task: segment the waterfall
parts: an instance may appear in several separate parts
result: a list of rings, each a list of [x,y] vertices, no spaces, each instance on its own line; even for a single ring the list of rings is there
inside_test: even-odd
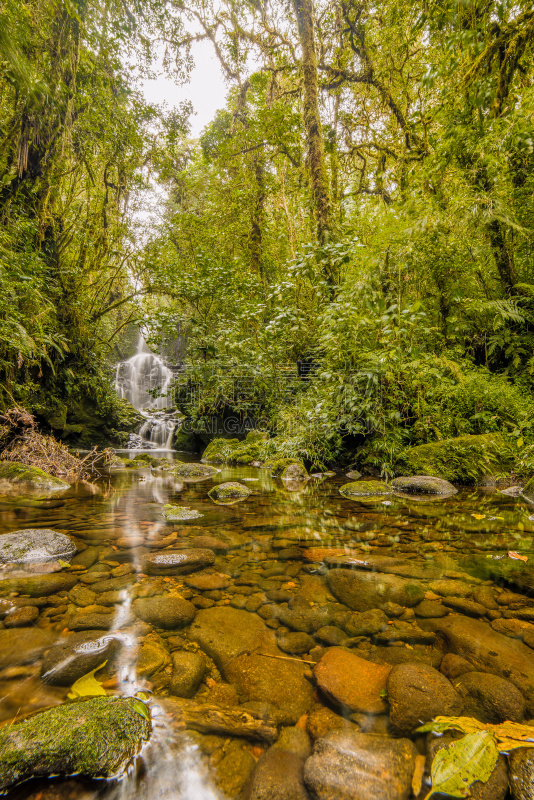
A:
[[[170,405],[168,394],[172,383],[173,373],[161,357],[152,352],[148,347],[142,335],[140,333],[136,354],[129,359],[116,365],[115,388],[120,398],[128,400],[145,418],[137,434],[132,434],[128,448],[133,449],[171,449],[173,435],[177,422],[174,412],[168,412]]]

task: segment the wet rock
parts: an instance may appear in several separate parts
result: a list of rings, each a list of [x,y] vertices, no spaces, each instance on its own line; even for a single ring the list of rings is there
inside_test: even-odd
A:
[[[24,628],[22,629],[0,630],[0,670],[13,665],[32,663],[38,659],[44,650],[52,645],[56,637],[49,631],[39,628]]]
[[[400,642],[393,645],[385,645],[387,646],[374,645],[371,651],[367,653],[366,658],[374,663],[392,666],[409,663],[420,663],[434,668],[439,669],[442,658],[442,652],[435,647],[427,645],[408,645]]]
[[[392,739],[388,737],[343,730],[331,732],[316,742],[314,754],[306,761],[304,769],[304,781],[312,796],[318,800],[381,800],[408,800],[411,796],[411,784],[417,751],[413,743],[406,739]]]
[[[89,606],[95,604],[97,596],[95,592],[84,586],[77,585],[69,592],[69,600],[76,605],[83,607]]]
[[[278,603],[282,603],[287,602],[291,599],[293,595],[289,591],[285,590],[277,589],[271,589],[266,592],[267,599],[273,602]]]
[[[416,626],[408,623],[403,623],[399,621],[392,624],[382,631],[373,636],[373,641],[380,645],[387,645],[399,642],[403,642],[407,644],[434,644],[437,638],[435,633],[423,630]]]
[[[176,651],[172,654],[173,670],[173,674],[169,689],[171,694],[179,697],[190,698],[194,695],[203,679],[206,669],[206,659],[202,654],[193,652],[183,651]]]
[[[39,609],[33,606],[21,606],[23,607],[16,608],[7,614],[4,620],[4,624],[6,628],[18,628],[33,625],[39,617]]]
[[[58,593],[70,590],[77,582],[76,576],[59,573],[27,576],[18,578],[9,578],[0,582],[0,595],[6,595],[16,591],[22,595],[28,595],[32,597],[41,597]]]
[[[512,682],[522,693],[527,700],[528,713],[534,714],[534,652],[524,644],[494,631],[489,624],[468,617],[450,616],[441,620],[426,621],[446,642],[448,650],[464,657],[478,670],[491,672]]]
[[[279,749],[294,753],[305,759],[311,755],[312,747],[308,733],[301,728],[292,726],[281,728],[278,739],[273,745],[274,749]]]
[[[151,677],[155,674],[163,670],[171,664],[171,657],[161,638],[156,633],[151,633],[143,639],[139,648],[136,664],[136,672],[139,677]]]
[[[515,619],[496,619],[491,622],[491,627],[496,631],[512,638],[523,639],[526,632],[527,633],[534,632],[534,625],[526,621]]]
[[[383,603],[390,601],[403,606],[415,607],[424,597],[424,590],[419,584],[394,575],[343,569],[331,569],[328,574],[328,581],[331,591],[337,599],[354,610],[363,611],[379,606]]]
[[[389,666],[375,664],[341,648],[330,648],[314,667],[314,673],[318,686],[328,698],[341,706],[354,711],[377,714],[384,713],[387,709],[386,704],[380,693],[385,691],[388,676],[391,670]]]
[[[150,735],[150,723],[138,709],[140,701],[133,698],[97,697],[74,703],[67,703],[38,713],[21,722],[3,727],[0,731],[0,788],[4,789],[31,777],[79,774],[95,778],[109,778],[121,775],[134,757],[138,754]]]
[[[509,781],[513,800],[531,800],[534,796],[534,751],[530,748],[520,748],[510,753],[508,760],[509,768]]]
[[[457,493],[457,489],[448,481],[443,479],[429,476],[417,475],[419,476],[403,477],[395,478],[390,485],[396,491],[409,494],[422,495],[428,494],[431,495],[452,495]]]
[[[344,627],[348,634],[353,637],[364,636],[371,636],[385,629],[388,623],[388,618],[384,611],[377,609],[372,609],[349,616],[344,623]]]
[[[357,726],[346,718],[337,714],[327,707],[323,706],[311,711],[307,719],[306,728],[309,735],[314,741],[323,737],[330,731],[345,728],[350,728],[357,731]]]
[[[211,477],[219,472],[218,469],[206,464],[196,463],[179,463],[177,466],[175,461],[172,467],[172,473],[176,476],[184,479],[205,478]]]
[[[327,624],[329,620],[329,615],[327,610],[323,608],[310,608],[298,607],[284,610],[280,613],[279,619],[282,624],[292,629],[310,634]]]
[[[315,632],[315,638],[320,642],[330,646],[335,646],[339,645],[347,639],[347,633],[336,626],[324,626]]]
[[[462,712],[463,701],[450,682],[439,672],[431,667],[421,664],[406,664],[394,667],[391,671],[387,681],[387,689],[390,708],[390,720],[396,731],[402,734],[411,734],[417,727],[439,715],[448,716],[457,716]]]
[[[309,710],[313,699],[313,686],[308,678],[309,668],[307,664],[256,654],[243,654],[231,660],[224,669],[224,677],[236,686],[241,702],[268,700],[276,709],[276,719],[280,724],[291,725],[295,724],[301,716]]]
[[[281,749],[273,746],[259,758],[253,775],[251,788],[248,800],[309,800],[309,796],[304,784],[303,773],[305,759],[296,753]]]
[[[460,656],[448,652],[443,658],[441,662],[440,670],[450,681],[466,673],[474,671],[473,665],[468,661]]]
[[[348,498],[362,496],[373,496],[386,495],[391,493],[391,488],[385,483],[381,481],[371,480],[364,481],[358,481],[344,484],[339,490],[342,495]]]
[[[253,652],[262,648],[272,634],[268,633],[262,620],[255,614],[229,607],[222,606],[199,610],[195,619],[189,630],[189,638],[199,644],[203,651],[213,659],[220,670],[224,670],[225,666],[234,658],[246,652]]]
[[[351,470],[346,473],[346,477],[347,477],[352,481],[356,481],[360,478],[362,477],[362,473],[359,472],[355,470]]]
[[[72,631],[84,631],[96,629],[102,630],[111,628],[113,624],[115,616],[113,613],[91,613],[75,614],[69,618],[67,627]],[[127,619],[124,624],[131,622],[131,619]]]
[[[172,630],[182,628],[191,623],[195,616],[196,608],[191,602],[180,597],[168,595],[156,595],[156,596],[136,599],[132,606],[135,615],[144,621],[158,627]]]
[[[429,585],[429,589],[436,594],[445,597],[471,597],[474,588],[469,584],[462,581],[451,579],[443,579],[441,580],[432,581]]]
[[[232,740],[219,756],[213,756],[209,762],[213,770],[215,781],[224,798],[235,800],[242,797],[250,782],[256,763],[250,751],[244,747],[240,740]]]
[[[11,461],[1,461],[0,466],[0,495],[28,496],[34,499],[44,499],[63,493],[71,487],[68,483],[53,476],[38,468]]]
[[[215,486],[208,492],[208,496],[213,500],[219,501],[223,501],[235,499],[243,499],[249,496],[252,492],[248,487],[238,482],[232,481],[219,484]]]
[[[186,585],[198,591],[209,591],[226,589],[230,585],[230,581],[227,575],[216,573],[198,573],[187,577],[185,580]]]
[[[444,597],[443,602],[446,606],[451,608],[463,614],[477,618],[486,616],[487,609],[482,605],[472,600],[459,597]]]
[[[91,590],[99,594],[116,592],[118,593],[125,589],[129,588],[135,581],[135,575],[128,574],[116,577],[113,577],[91,584]]]
[[[212,565],[215,560],[215,555],[213,551],[208,549],[191,549],[187,550],[172,551],[167,550],[156,553],[147,554],[143,556],[141,564],[142,571],[152,575],[178,575],[191,573],[201,569]]]
[[[1,534],[0,539],[0,564],[45,562],[51,560],[61,559],[66,561],[71,559],[76,554],[76,546],[68,536],[50,529],[24,529],[8,534]]]
[[[470,671],[457,678],[453,683],[456,690],[464,700],[463,715],[475,718],[487,723],[499,723],[508,720],[519,722],[523,720],[526,708],[525,701],[520,691],[509,681],[498,676],[483,672]]]
[[[445,616],[450,613],[449,609],[445,607],[442,603],[430,600],[423,600],[414,609],[417,616],[424,618],[437,618]]]
[[[210,535],[200,535],[192,538],[191,541],[191,547],[197,549],[209,549],[215,552],[225,552],[232,549],[240,544],[239,540],[231,542],[222,540]]]
[[[315,640],[309,635],[302,632],[290,632],[282,635],[277,638],[277,642],[280,649],[286,653],[295,655],[307,653],[315,646]]]
[[[41,675],[44,681],[53,685],[70,686],[79,678],[100,665],[114,654],[119,647],[117,638],[106,631],[93,630],[71,634],[62,642],[51,647],[44,658],[41,671]]]
[[[473,600],[486,608],[495,610],[499,608],[498,604],[495,599],[495,595],[492,587],[482,585],[484,586],[477,586],[473,591]]]
[[[494,769],[487,782],[476,781],[469,786],[469,797],[473,800],[503,800],[507,796],[508,788],[508,773],[506,759],[503,755],[500,755]],[[426,770],[430,773],[432,761],[439,750],[450,745],[454,741],[461,737],[460,735],[456,736],[446,734],[441,737],[436,739],[431,739],[428,745]]]

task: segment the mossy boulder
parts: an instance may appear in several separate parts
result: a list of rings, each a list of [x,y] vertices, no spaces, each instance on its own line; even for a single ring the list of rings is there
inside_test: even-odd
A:
[[[184,507],[171,504],[165,504],[162,509],[162,513],[165,518],[170,521],[183,522],[201,518],[203,515],[196,510],[188,507]]]
[[[513,454],[501,435],[496,433],[478,435],[468,435],[417,446],[406,451],[402,459],[404,471],[411,475],[422,475],[442,478],[455,483],[473,484],[480,480],[484,475],[508,472],[513,465]]]
[[[296,458],[282,457],[280,458],[273,458],[269,459],[265,462],[264,466],[270,470],[273,477],[283,477],[284,474],[288,467],[295,465],[299,467],[305,477],[309,476],[302,461]]]
[[[4,726],[0,731],[0,789],[5,789],[30,778],[78,774],[94,778],[109,778],[121,776],[129,764],[140,752],[143,745],[149,738],[151,729],[148,710],[142,701],[135,698],[96,697],[73,703],[67,703],[38,713],[18,723]]]
[[[69,489],[70,485],[64,481],[49,474],[41,469],[17,462],[9,461],[0,461],[0,495],[26,495],[35,499],[40,498],[47,498]]]
[[[423,495],[452,495],[457,493],[457,489],[448,481],[440,478],[428,476],[418,475],[419,476],[404,477],[406,476],[395,478],[390,485],[395,491],[408,494]]]
[[[339,490],[342,495],[349,498],[353,497],[376,496],[391,494],[391,488],[385,483],[380,481],[370,480],[368,481],[357,481],[345,484]]]
[[[225,463],[247,465],[255,461],[264,461],[266,457],[266,445],[270,437],[268,432],[260,431],[249,431],[245,440],[217,438],[212,440],[205,450],[202,460],[207,463],[220,464]]]
[[[184,463],[180,462],[176,465],[176,461],[171,471],[174,475],[185,480],[185,481],[195,479],[208,478],[218,473],[220,471],[211,465],[198,463]]]
[[[203,454],[202,461],[206,463],[218,464],[230,462],[234,453],[235,449],[241,442],[237,439],[214,438],[207,446]]]
[[[307,471],[302,462],[297,463],[292,463],[285,467],[281,475],[282,480],[287,481],[301,481],[306,480],[309,476]]]
[[[218,501],[222,501],[240,499],[246,498],[251,494],[251,490],[246,486],[237,482],[226,482],[213,487],[207,495],[213,500]]]

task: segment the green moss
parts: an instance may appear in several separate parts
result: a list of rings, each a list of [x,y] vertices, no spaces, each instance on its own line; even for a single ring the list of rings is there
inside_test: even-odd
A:
[[[266,456],[266,446],[269,438],[269,434],[265,432],[255,431],[250,431],[244,441],[236,439],[228,439],[220,438],[212,440],[204,452],[203,457],[203,462],[218,464],[223,463],[248,465],[254,461],[263,461]]]
[[[413,475],[426,475],[443,478],[449,481],[459,483],[476,483],[483,475],[508,472],[513,464],[513,456],[503,437],[495,433],[457,437],[414,447],[405,452],[402,461],[406,468],[405,471]]]
[[[269,433],[265,431],[260,431],[254,430],[248,432],[246,438],[246,444],[255,444],[263,442],[268,441],[270,437]]]
[[[214,467],[209,465],[196,463],[183,463],[179,462],[177,466],[173,466],[171,470],[174,475],[185,479],[190,478],[210,477],[219,471]]]
[[[282,480],[303,480],[309,477],[307,470],[302,462],[295,462],[288,465],[283,469],[281,476]]]
[[[182,507],[171,504],[166,504],[163,508],[162,513],[164,517],[170,521],[186,521],[199,518],[204,516],[197,511],[188,507]]]
[[[69,488],[69,484],[62,480],[53,476],[42,470],[36,467],[29,466],[18,462],[6,461],[0,461],[0,484],[2,493],[10,493],[13,491],[19,491],[33,495],[46,496],[59,491],[64,491]]]
[[[0,595],[4,596],[12,592],[17,592],[23,595],[28,595],[32,597],[39,597],[46,596],[69,590],[77,583],[78,579],[73,575],[69,575],[62,573],[54,573],[14,578],[10,578],[0,581]]]
[[[299,465],[307,476],[307,472],[303,463],[300,459],[294,458],[279,458],[275,457],[267,460],[264,465],[266,468],[270,469],[271,473],[274,477],[281,477],[286,469],[288,467],[292,465]]]
[[[344,484],[339,490],[342,495],[346,497],[371,496],[377,496],[390,494],[392,489],[384,482],[370,480],[372,481],[360,481]]]
[[[34,776],[66,775],[79,774],[91,777],[108,778],[121,775],[134,757],[138,755],[144,742],[150,737],[150,723],[146,718],[146,711],[141,714],[143,703],[134,698],[97,697],[73,703],[67,703],[38,713],[21,722],[0,728],[0,788],[4,789]]]
[[[232,455],[236,446],[240,444],[239,439],[230,439],[216,438],[211,441],[204,451],[202,460],[207,463],[212,463],[217,464],[222,463],[226,463],[232,460]]]
[[[418,475],[419,476],[408,477],[404,476],[396,478],[391,482],[391,488],[396,491],[408,494],[425,495],[450,495],[458,492],[451,483],[441,478]]]

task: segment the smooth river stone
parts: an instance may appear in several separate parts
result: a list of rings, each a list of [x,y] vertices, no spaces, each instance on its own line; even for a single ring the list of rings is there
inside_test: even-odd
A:
[[[408,800],[412,795],[412,781],[417,753],[414,743],[407,739],[393,739],[389,737],[344,730],[334,730],[316,742],[314,753],[304,764],[304,781],[314,800]]]
[[[0,630],[0,669],[20,664],[32,663],[38,659],[43,651],[52,645],[56,637],[47,630],[39,628],[28,628],[16,629]]]
[[[76,576],[70,574],[58,573],[46,574],[0,580],[0,595],[6,595],[12,592],[17,592],[22,595],[28,595],[32,597],[41,597],[50,595],[69,590],[75,586],[78,580]]]
[[[420,476],[401,477],[395,478],[390,485],[396,491],[404,493],[419,495],[452,495],[457,493],[457,489],[448,481],[444,479],[428,476]]]
[[[347,707],[352,711],[371,714],[380,714],[387,712],[387,706],[380,693],[385,691],[388,677],[392,667],[385,665],[375,664],[341,648],[331,647],[327,651],[314,668],[314,673],[319,687],[327,697],[343,707]]]
[[[190,623],[194,618],[196,611],[195,606],[190,602],[182,598],[168,595],[156,595],[156,596],[145,598],[139,598],[134,601],[132,607],[136,616],[146,622],[160,628],[171,629],[182,628]]]
[[[0,535],[0,563],[36,563],[59,559],[70,560],[76,552],[76,546],[68,536],[50,529],[23,529],[12,533]]]
[[[63,642],[54,646],[47,652],[43,661],[41,672],[42,679],[49,684],[63,686],[70,686],[81,677],[105,662],[117,650],[118,644],[117,637],[103,630],[89,630],[69,635]]]
[[[149,574],[164,575],[176,575],[187,574],[212,565],[215,560],[215,555],[213,551],[208,549],[189,549],[191,550],[169,551],[144,555],[141,562],[141,570]]]
[[[328,572],[328,584],[335,597],[350,608],[357,611],[365,611],[369,609],[379,607],[387,602],[391,602],[410,607],[414,606],[424,599],[424,590],[418,583],[390,574],[369,572],[361,570],[333,569]]]
[[[185,579],[185,584],[190,587],[199,591],[208,591],[225,589],[230,585],[230,581],[227,575],[216,573],[202,573],[193,575]]]

